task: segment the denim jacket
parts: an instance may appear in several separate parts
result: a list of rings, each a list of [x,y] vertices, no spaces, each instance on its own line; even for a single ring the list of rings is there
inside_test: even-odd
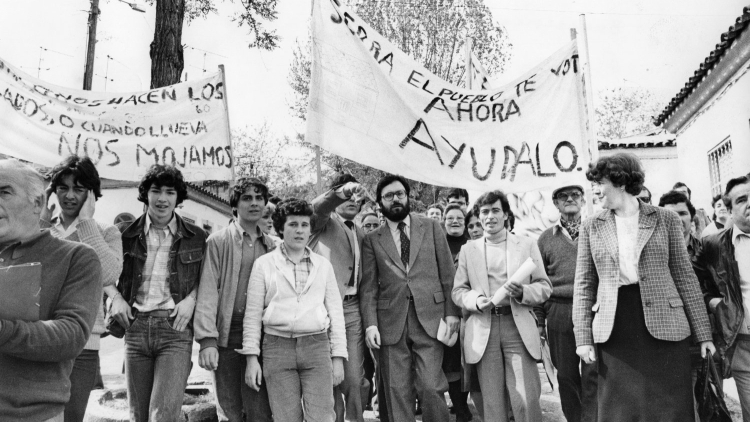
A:
[[[198,285],[207,236],[204,230],[186,221],[178,215],[174,214],[177,224],[177,231],[170,253],[170,275],[169,280],[171,295],[175,305],[183,299]],[[123,252],[124,256],[123,269],[117,286],[119,291],[130,306],[134,304],[138,291],[143,282],[143,268],[146,261],[147,250],[146,237],[144,229],[147,214],[143,214],[128,227],[122,234]]]

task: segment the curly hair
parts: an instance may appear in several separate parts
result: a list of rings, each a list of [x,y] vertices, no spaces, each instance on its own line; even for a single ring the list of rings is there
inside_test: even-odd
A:
[[[506,216],[505,227],[513,228],[510,221],[512,214],[507,196],[501,190],[493,190],[495,191],[490,191],[483,194],[478,198],[473,209],[479,218],[479,210],[482,205],[491,205],[500,200],[502,210]]]
[[[272,215],[272,219],[274,228],[279,237],[283,240],[283,228],[289,216],[306,216],[311,217],[313,214],[312,206],[307,201],[294,198],[289,198],[279,203]]]
[[[82,157],[75,155],[70,155],[51,169],[47,176],[51,179],[50,184],[53,191],[57,189],[57,187],[63,183],[62,179],[72,174],[74,182],[89,190],[93,191],[95,198],[102,198],[100,177],[95,165],[90,158],[86,156]]]
[[[176,205],[180,204],[188,197],[187,185],[181,172],[173,166],[155,164],[151,166],[143,177],[138,187],[138,200],[148,206],[148,192],[152,185],[159,187],[170,187],[175,189],[177,193],[177,198]]]
[[[642,190],[645,179],[645,173],[638,158],[634,155],[629,153],[617,153],[611,156],[599,158],[597,162],[589,164],[589,168],[586,173],[587,180],[597,183],[606,178],[616,187],[624,186],[626,192],[636,197]]]
[[[264,203],[267,204],[269,200],[269,192],[267,187],[260,179],[252,177],[244,178],[239,179],[232,189],[230,197],[230,207],[233,209],[232,212],[236,217],[236,210],[234,210],[237,206],[243,193],[244,193],[251,188],[255,188],[260,192],[264,199]]]

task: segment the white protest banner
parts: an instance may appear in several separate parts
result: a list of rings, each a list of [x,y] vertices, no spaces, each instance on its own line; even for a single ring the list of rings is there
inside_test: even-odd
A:
[[[552,187],[568,182],[583,183],[586,164],[580,156],[584,150],[581,113],[583,98],[578,72],[576,43],[572,41],[544,62],[506,87],[469,91],[441,80],[398,49],[337,0],[316,0],[313,12],[313,61],[306,140],[331,152],[375,168],[431,184],[483,191],[500,188],[508,192],[519,192]]]
[[[119,180],[138,181],[152,164],[171,164],[180,169],[187,181],[214,180],[231,180],[232,158],[225,97],[226,93],[222,73],[217,73],[205,79],[183,83],[153,90],[126,94],[84,91],[55,86],[32,77],[0,58],[0,153],[46,166],[53,166],[70,154],[87,155],[94,161],[101,177]]]

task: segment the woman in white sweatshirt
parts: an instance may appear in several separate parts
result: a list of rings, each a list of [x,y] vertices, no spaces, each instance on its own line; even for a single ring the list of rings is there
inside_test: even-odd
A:
[[[284,241],[278,248],[255,261],[248,286],[246,310],[243,323],[243,348],[240,353],[247,355],[246,383],[257,391],[264,378],[267,383],[270,403],[275,420],[294,422],[332,422],[334,418],[333,387],[342,381],[344,375],[343,360],[348,358],[346,344],[343,306],[331,264],[323,257],[313,252],[306,246],[310,236],[310,217],[313,212],[310,204],[302,200],[290,199],[279,204],[273,215],[274,228]],[[263,368],[257,359],[263,351]]]

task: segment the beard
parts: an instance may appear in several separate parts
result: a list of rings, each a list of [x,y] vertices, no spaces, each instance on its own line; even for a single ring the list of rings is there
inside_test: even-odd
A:
[[[410,212],[410,203],[407,198],[406,204],[402,204],[397,202],[392,203],[389,207],[385,207],[381,202],[381,211],[383,215],[387,218],[392,221],[400,221],[404,219]],[[392,209],[397,206],[402,208],[396,211]]]

